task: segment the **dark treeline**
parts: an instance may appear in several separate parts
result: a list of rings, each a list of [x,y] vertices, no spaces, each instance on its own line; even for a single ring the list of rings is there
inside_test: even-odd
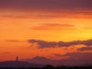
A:
[[[22,68],[23,67],[18,68],[17,67],[15,68],[10,67],[12,68],[0,68],[1,69],[92,69],[92,66],[80,66],[70,67],[62,66],[54,67],[50,65],[49,65],[47,66],[46,66],[42,68],[34,67]]]

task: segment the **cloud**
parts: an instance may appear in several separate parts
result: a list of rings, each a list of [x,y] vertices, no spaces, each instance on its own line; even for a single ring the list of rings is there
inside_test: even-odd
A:
[[[85,27],[82,29],[91,30],[92,30],[92,27]]]
[[[39,47],[42,48],[50,47],[54,47],[58,44],[55,42],[49,42],[41,40],[27,40],[31,43],[38,43]]]
[[[36,27],[30,28],[33,30],[75,30],[75,26],[70,24],[59,24],[53,23],[55,24],[49,23],[48,24],[44,24]]]
[[[6,55],[11,53],[7,51],[5,52],[1,52],[0,54]]]
[[[12,18],[30,18],[30,16],[22,15],[10,15],[4,14],[6,15],[0,15],[1,17]]]
[[[21,9],[26,10],[24,9],[29,10],[44,10],[44,11],[48,10],[53,11],[51,10],[56,11],[56,10],[59,11],[63,9],[68,9],[72,10],[79,9],[91,9],[92,7],[92,3],[91,5],[92,1],[92,0],[21,0],[23,1],[19,0],[0,0],[0,8],[10,9],[14,9],[21,10]]]
[[[29,15],[33,12],[34,16],[36,13],[36,16],[45,17],[72,17],[70,16],[76,17],[77,16],[78,17],[92,17],[92,3],[91,5],[92,1],[92,0],[21,0],[23,1],[19,0],[0,0],[0,11],[2,11],[2,12],[7,10],[8,11],[12,12],[15,11],[13,12],[17,11],[24,12],[28,13],[29,11]],[[30,16],[26,16],[24,17],[28,17]],[[44,14],[44,15],[42,14],[43,12]],[[52,14],[53,12],[54,14],[54,15]],[[75,16],[75,13],[77,15]],[[49,16],[48,14],[49,12]],[[19,17],[21,17],[20,15]],[[46,12],[48,13],[45,13]],[[80,14],[82,15],[79,15]],[[86,15],[87,13],[87,16]]]
[[[80,41],[76,41],[66,42],[59,41],[61,42],[58,42],[59,46],[68,46],[81,44],[88,46],[91,46],[92,44],[92,39],[89,40]]]
[[[20,42],[22,41],[16,40],[5,40],[5,42]]]
[[[73,27],[73,25],[69,24],[46,24],[44,25],[51,26],[57,26],[68,27]]]
[[[64,42],[63,41],[55,42],[50,42],[41,40],[37,40],[31,39],[33,40],[28,40],[28,42],[32,44],[37,43],[38,44],[38,48],[49,48],[58,46],[59,47],[68,47],[72,45],[78,45],[82,44],[88,46],[92,46],[92,40],[79,41]]]
[[[83,47],[78,50],[83,51],[91,50],[92,52],[92,47]]]

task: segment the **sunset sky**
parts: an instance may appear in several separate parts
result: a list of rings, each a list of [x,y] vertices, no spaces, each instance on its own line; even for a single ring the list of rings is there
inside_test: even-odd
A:
[[[73,56],[79,57],[80,60],[82,58],[89,59],[89,61],[92,61],[92,59],[90,59],[92,56],[92,0],[0,0],[0,61],[15,60],[15,56],[19,56],[20,59],[32,58],[36,56],[43,56],[52,59],[69,59],[73,57],[75,60],[75,57]],[[79,54],[83,54],[83,57],[80,57],[76,55],[76,53]],[[88,52],[89,55],[90,53],[90,56],[86,56]],[[75,55],[70,55],[68,54],[73,54],[75,53]]]

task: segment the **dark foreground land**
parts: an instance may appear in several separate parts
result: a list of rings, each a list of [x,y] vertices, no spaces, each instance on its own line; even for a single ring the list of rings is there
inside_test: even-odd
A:
[[[22,61],[7,61],[5,62],[0,62],[0,69],[92,69],[92,65],[88,65],[78,66],[73,66],[75,67],[71,66],[73,67],[67,66],[61,66],[55,67],[51,65],[47,65],[37,64],[30,63]]]
[[[92,66],[88,66],[80,67],[55,67],[51,66],[47,66],[42,68],[36,68],[38,67],[34,68],[36,67],[23,68],[22,67],[18,68],[11,68],[13,67],[9,68],[0,68],[1,69],[92,69]]]

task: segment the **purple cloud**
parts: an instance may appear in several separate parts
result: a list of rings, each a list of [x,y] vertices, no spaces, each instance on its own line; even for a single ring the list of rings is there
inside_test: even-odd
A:
[[[64,42],[63,41],[55,42],[50,42],[41,40],[37,40],[31,39],[33,40],[28,40],[28,42],[32,44],[37,43],[38,43],[38,48],[49,48],[58,46],[59,47],[68,47],[72,45],[77,45],[82,44],[88,46],[92,46],[92,40],[79,41]]]
[[[17,10],[22,10],[26,11],[24,10],[29,11],[27,10],[34,11],[38,11],[36,10],[41,11],[48,11],[52,12],[53,10],[53,12],[57,11],[58,12],[62,12],[64,10],[70,10],[72,14],[73,10],[77,10],[78,9],[82,10],[84,11],[75,11],[77,13],[88,13],[86,12],[84,12],[85,9],[87,11],[87,10],[91,10],[92,8],[92,0],[21,0],[23,1],[19,0],[0,0],[0,9],[6,9],[10,10],[8,9],[12,10],[10,9]]]

